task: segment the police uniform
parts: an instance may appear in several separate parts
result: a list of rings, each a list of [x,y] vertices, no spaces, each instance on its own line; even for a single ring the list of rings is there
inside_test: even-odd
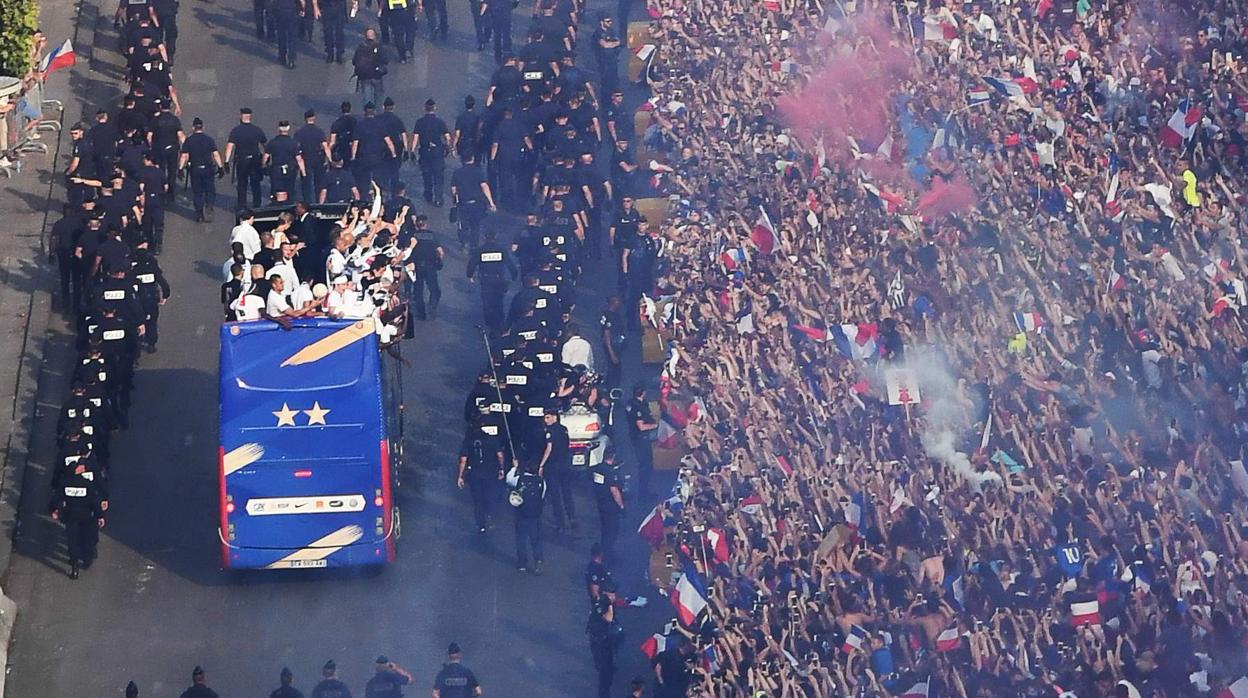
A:
[[[335,165],[328,170],[324,184],[317,198],[323,198],[324,203],[344,202],[351,201],[355,196],[354,192],[359,191],[354,176],[347,168]]]
[[[607,371],[605,377],[605,384],[607,388],[617,387],[620,382],[622,370],[622,353],[626,339],[625,332],[626,322],[622,314],[622,309],[611,310],[608,306],[599,317],[599,326],[603,336],[604,343],[609,343],[617,361],[611,361],[611,353],[607,353]]]
[[[442,263],[437,254],[440,247],[433,232],[426,230],[417,235],[418,241],[411,258],[415,268],[415,287],[411,298],[416,316],[422,320],[435,316],[441,296],[438,273]],[[426,303],[425,292],[427,288],[429,301]]]
[[[458,662],[449,662],[444,664],[435,678],[433,689],[439,691],[439,698],[471,698],[476,695],[479,684],[473,672]]]
[[[627,208],[621,207],[614,217],[611,227],[612,246],[618,275],[617,287],[621,293],[627,289],[628,285],[627,275],[623,272],[623,264],[624,256],[631,246],[645,220],[639,211],[635,208]]]
[[[72,472],[60,478],[51,503],[51,508],[66,528],[68,555],[72,577],[77,577],[79,567],[88,568],[97,555],[98,531],[103,523],[107,501],[101,494],[95,473],[87,472]]]
[[[605,593],[601,593],[598,598],[594,600],[586,630],[589,639],[592,657],[598,674],[598,698],[611,698],[611,687],[616,669],[615,664],[615,657],[620,631],[619,625],[614,621],[612,602]],[[606,619],[610,614],[611,620]]]
[[[318,125],[311,123],[306,123],[293,133],[293,137],[298,144],[300,154],[304,161],[305,174],[301,179],[301,190],[303,201],[314,204],[317,195],[323,187],[326,176],[326,163],[324,147],[326,136],[324,132]],[[310,115],[305,112],[305,120]]]
[[[649,234],[642,231],[634,237],[628,252],[628,286],[626,306],[632,309],[638,308],[642,296],[653,293],[658,260],[659,242]],[[633,312],[628,317],[629,329],[640,330],[639,313]]]
[[[371,185],[374,180],[381,181],[381,167],[384,157],[390,153],[385,141],[387,137],[383,122],[366,108],[365,116],[357,122],[354,132],[353,147],[354,151],[353,168],[356,181],[362,191],[371,191]]]
[[[406,127],[401,117],[393,111],[394,101],[387,97],[383,104],[384,111],[376,117],[382,128],[384,135],[390,139],[396,151],[392,154],[388,149],[384,150],[381,162],[379,184],[384,195],[391,196],[397,192],[400,184],[400,172],[404,154],[403,149],[403,139],[406,132]],[[397,211],[401,206],[392,209]],[[388,205],[386,210],[391,210]]]
[[[480,165],[474,162],[463,166],[452,175],[451,184],[460,227],[460,242],[474,249],[478,244],[480,228],[489,206],[483,188],[486,182],[484,171]]]
[[[546,459],[544,473],[550,492],[557,529],[575,525],[575,510],[571,488],[572,479],[571,464],[571,456],[568,430],[558,420],[557,416],[554,424],[544,425],[543,432],[543,440],[546,448],[550,449],[550,456]]]
[[[629,434],[632,441],[634,454],[636,459],[640,493],[645,497],[651,494],[649,485],[653,470],[653,455],[650,434],[655,430],[643,431],[636,426],[638,421],[650,424],[654,423],[653,414],[649,405],[643,398],[633,397],[626,406],[625,411],[628,421]]]
[[[502,461],[503,456],[498,425],[487,419],[480,417],[468,426],[459,454],[464,461],[464,470],[462,476],[470,492],[473,502],[474,520],[479,530],[484,532],[491,522],[495,485],[503,471]]]
[[[134,177],[142,186],[142,209],[143,213],[142,228],[143,237],[150,242],[154,250],[158,250],[162,247],[165,222],[165,198],[166,180],[164,171],[158,164],[142,165]],[[152,154],[153,163],[156,157]]]
[[[290,200],[293,196],[296,179],[299,174],[298,160],[300,156],[300,145],[291,135],[278,133],[268,144],[267,151],[269,158],[269,174],[271,198],[276,201],[278,192],[285,192]]]
[[[433,40],[440,38],[446,41],[448,34],[448,14],[446,0],[425,0],[424,5],[425,14],[426,18],[430,24],[430,39]]]
[[[173,114],[168,105],[162,104],[162,109],[152,121],[150,132],[153,160],[163,171],[167,187],[164,197],[166,201],[172,201],[176,191],[177,166],[181,139],[183,128],[179,118]]]
[[[493,53],[497,63],[502,63],[505,55],[512,52],[512,31],[511,27],[512,13],[514,8],[513,0],[482,0],[484,5],[484,15],[487,19],[489,24],[489,30],[493,36]]]
[[[189,177],[197,220],[204,220],[206,216],[210,216],[215,205],[216,189],[215,177],[217,170],[214,154],[218,151],[213,138],[201,131],[197,131],[188,136],[182,144],[181,152],[188,156]]]
[[[170,287],[154,255],[148,250],[140,248],[135,252],[132,270],[133,277],[138,287],[138,297],[145,315],[143,342],[149,352],[154,353],[159,337],[158,326],[161,303],[170,296]]]
[[[382,19],[388,27],[391,41],[398,53],[400,63],[406,62],[413,55],[416,29],[415,4],[413,0],[380,0],[382,9]]]
[[[299,14],[302,9],[302,0],[268,0],[273,28],[276,34],[276,38],[279,62],[289,68],[294,68],[300,19]]]
[[[530,551],[536,566],[534,571],[539,573],[544,559],[541,532],[541,518],[546,490],[546,483],[538,474],[527,471],[518,475],[512,486],[523,497],[520,506],[514,506],[518,570],[527,570]]]
[[[504,329],[504,300],[509,280],[517,275],[516,266],[507,253],[505,246],[493,240],[492,236],[487,236],[486,240],[468,261],[466,272],[468,278],[472,279],[476,275],[480,283],[484,321],[491,332],[497,334]]]
[[[612,555],[615,543],[618,537],[623,510],[614,497],[620,494],[622,502],[622,484],[617,464],[605,460],[589,469],[591,488],[597,507],[600,523],[601,547],[606,555]]]
[[[418,139],[418,162],[421,170],[425,200],[441,207],[443,197],[446,149],[445,138],[450,134],[444,121],[433,113],[427,113],[416,122],[413,130]]]
[[[261,199],[261,180],[263,176],[263,147],[267,140],[263,130],[250,122],[237,124],[231,131],[227,142],[234,144],[234,160],[236,183],[237,207],[244,208],[247,204],[247,190],[251,191],[251,208],[259,208]]]
[[[326,62],[335,61],[339,63],[343,62],[345,39],[345,26],[348,19],[347,0],[319,0],[319,9],[325,47]]]

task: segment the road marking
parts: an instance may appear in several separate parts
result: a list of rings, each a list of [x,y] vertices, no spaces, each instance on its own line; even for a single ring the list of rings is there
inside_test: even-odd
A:
[[[218,87],[218,81],[217,72],[215,68],[198,68],[186,70],[186,79],[189,84],[200,85],[211,87]]]
[[[180,96],[181,102],[185,105],[190,105],[209,104],[215,101],[216,89],[203,90],[188,92]]]
[[[200,324],[196,330],[196,336],[204,336],[206,329],[206,325]]]
[[[279,65],[267,65],[254,68],[252,72],[253,81],[252,96],[257,99],[272,99],[280,96],[282,79],[285,69]]]

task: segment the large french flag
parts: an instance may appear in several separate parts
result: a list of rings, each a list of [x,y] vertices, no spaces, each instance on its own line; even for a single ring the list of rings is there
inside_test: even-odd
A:
[[[705,535],[707,544],[715,561],[725,563],[729,561],[729,550],[727,540],[727,536],[724,530],[717,528],[708,528]]]
[[[676,448],[680,432],[666,419],[661,417],[656,432],[656,447],[668,449]]]
[[[1071,622],[1073,626],[1078,627],[1089,625],[1097,626],[1101,624],[1101,618],[1099,612],[1099,602],[1095,600],[1085,602],[1071,603]]]
[[[901,696],[901,698],[928,698],[930,693],[929,682],[925,680],[916,683],[904,693]]]
[[[866,638],[866,631],[858,625],[852,625],[846,637],[841,648],[844,653],[851,654],[856,651],[863,651]]]
[[[1195,135],[1198,126],[1203,116],[1202,110],[1198,107],[1191,104],[1190,100],[1184,99],[1179,104],[1175,112],[1161,131],[1161,142],[1163,146],[1174,148],[1180,148]]]
[[[705,585],[696,572],[690,569],[682,575],[675,588],[671,598],[677,613],[678,620],[685,628],[691,628],[700,615],[708,605]]]
[[[1217,698],[1248,698],[1248,677],[1241,677],[1218,694]]]
[[[877,352],[877,346],[875,338],[878,333],[878,326],[874,323],[864,323],[859,325],[851,324],[834,325],[830,328],[832,337],[841,354],[850,360],[862,360],[873,358]]]
[[[768,255],[774,251],[777,237],[775,228],[765,208],[759,205],[760,215],[759,221],[751,231],[751,240],[758,249],[761,254]]]
[[[72,67],[76,61],[76,55],[73,47],[71,41],[67,39],[61,46],[46,54],[40,64],[39,68],[40,72],[47,74],[66,68]]]

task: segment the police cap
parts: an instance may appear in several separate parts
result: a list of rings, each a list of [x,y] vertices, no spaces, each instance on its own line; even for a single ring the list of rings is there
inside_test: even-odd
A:
[[[240,109],[240,115],[249,115],[253,114],[252,108],[248,107],[244,107]]]
[[[323,670],[328,671],[336,671],[336,662],[332,659],[328,659],[323,666]]]
[[[305,111],[304,116],[305,119],[316,117],[316,113],[314,109],[309,109]]]
[[[280,672],[280,677],[284,679],[293,678],[293,674],[288,667],[283,667]]]
[[[425,101],[425,109],[433,109],[436,105],[435,99],[430,98]]]
[[[199,117],[195,117],[192,121],[192,127],[202,127],[204,124],[203,120]]]
[[[125,698],[137,698],[139,694],[138,688],[134,681],[129,681],[125,689]]]
[[[383,107],[390,108],[395,107],[395,102],[391,97],[387,96],[383,101]]]
[[[462,654],[461,649],[459,645],[455,642],[451,642],[448,646],[447,651],[448,655],[453,655]]]
[[[197,664],[192,671],[192,678],[201,677],[205,675],[205,671]]]
[[[281,120],[278,125],[279,129],[289,128],[291,125],[288,120]]]
[[[376,664],[388,664],[390,661],[387,656],[383,654],[378,656],[376,660]]]
[[[363,108],[366,112],[375,110],[375,105],[372,101],[364,103]]]

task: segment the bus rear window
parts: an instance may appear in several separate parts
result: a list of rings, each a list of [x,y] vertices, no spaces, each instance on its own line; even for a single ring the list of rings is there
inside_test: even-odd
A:
[[[230,338],[225,354],[236,386],[246,390],[269,391],[311,391],[351,386],[360,380],[366,367],[367,352],[374,349],[366,342],[353,342],[336,349],[320,358],[300,363],[290,363],[293,357],[333,332],[288,331],[276,330],[280,335],[269,332],[253,332]]]

